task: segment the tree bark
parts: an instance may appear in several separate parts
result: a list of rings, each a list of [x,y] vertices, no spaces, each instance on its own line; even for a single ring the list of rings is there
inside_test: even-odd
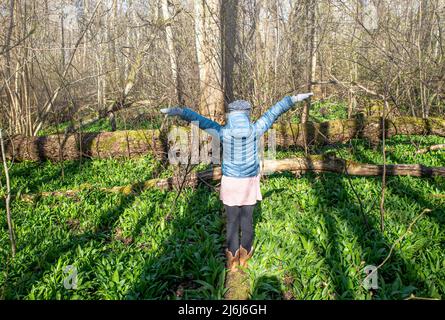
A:
[[[195,16],[196,49],[199,72],[200,90],[200,104],[199,109],[200,113],[214,120],[222,120],[224,115],[224,98],[223,87],[221,79],[222,69],[221,63],[222,59],[222,54],[221,37],[219,28],[220,12],[219,0],[200,0],[194,2]]]
[[[233,75],[235,63],[235,50],[238,37],[237,29],[238,7],[238,1],[234,0],[221,1],[221,28],[222,46],[223,56],[222,54],[223,61],[222,65],[223,67],[222,74],[224,82],[223,84],[224,90],[225,106],[235,100],[233,84]]]
[[[174,42],[174,38],[171,24],[170,19],[171,21],[171,15],[169,11],[168,5],[168,0],[161,0],[161,7],[162,17],[165,22],[165,32],[167,47],[167,51],[169,58],[172,77],[172,82],[174,85],[175,95],[177,98],[177,102],[181,104],[182,97],[179,78],[176,53]]]
[[[308,27],[307,25],[308,33],[307,42],[309,57],[309,61],[307,73],[308,80],[307,81],[307,92],[312,92],[313,88],[313,82],[316,76],[316,64],[317,60],[316,47],[317,38],[316,40],[316,25],[315,27],[316,19],[316,2],[309,0],[306,4],[306,9],[308,21]],[[311,106],[311,98],[307,98],[305,102],[302,112],[301,118],[301,122],[304,123],[308,122],[309,117],[309,113]]]
[[[162,159],[166,153],[163,147],[159,136],[159,132],[155,130],[135,130],[133,131],[122,131],[95,133],[75,133],[55,135],[39,137],[27,137],[18,135],[6,140],[6,157],[8,160],[21,161],[44,161],[48,160],[56,162],[62,160],[77,160],[84,157],[101,159],[108,158],[120,158],[124,157],[131,158],[144,155],[152,152],[157,158]],[[59,141],[63,141],[60,145]]]
[[[167,146],[162,143],[158,130],[128,130],[124,131],[93,133],[71,133],[60,137],[56,135],[37,137],[14,136],[6,140],[6,157],[15,161],[22,161],[26,160],[37,161],[49,160],[54,161],[78,159],[82,157],[99,158],[122,157],[136,157],[152,152],[157,158],[164,158],[167,152]],[[283,147],[305,147],[305,139],[309,145],[328,145],[345,143],[355,138],[364,139],[376,144],[382,137],[382,117],[371,117],[346,120],[336,120],[319,123],[294,124],[284,123],[273,126],[274,131],[269,131],[267,135],[276,133],[276,145]],[[434,135],[445,137],[445,120],[437,118],[424,119],[411,117],[401,117],[393,119],[387,119],[385,123],[385,134],[387,138],[397,135]],[[58,141],[64,141],[61,146]],[[64,152],[59,152],[61,147]],[[269,140],[265,138],[265,143]]]
[[[423,149],[418,150],[416,153],[418,154],[422,154],[427,153],[431,151],[445,150],[445,144],[439,144],[437,145],[433,145]]]

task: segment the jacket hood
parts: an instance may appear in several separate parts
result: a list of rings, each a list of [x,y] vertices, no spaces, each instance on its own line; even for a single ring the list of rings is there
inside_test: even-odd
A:
[[[249,137],[253,132],[253,128],[250,119],[249,114],[245,112],[241,111],[232,111],[227,115],[227,119],[226,124],[224,128],[225,134],[226,134],[235,138],[240,138]]]

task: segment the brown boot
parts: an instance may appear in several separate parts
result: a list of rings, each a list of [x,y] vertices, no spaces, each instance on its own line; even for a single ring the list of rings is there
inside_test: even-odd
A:
[[[226,249],[227,265],[227,269],[232,272],[236,272],[240,263],[240,249],[239,249],[235,252],[235,256],[234,257],[230,250]]]
[[[249,252],[242,246],[240,246],[240,250],[239,248],[240,254],[240,259],[239,257],[241,267],[246,268],[248,267],[248,261],[252,256],[254,248],[252,246],[250,252]]]

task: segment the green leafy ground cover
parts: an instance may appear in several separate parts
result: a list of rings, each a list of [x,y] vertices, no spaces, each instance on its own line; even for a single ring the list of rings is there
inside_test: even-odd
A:
[[[93,188],[81,192],[78,197],[44,197],[33,203],[15,199],[11,205],[18,241],[18,252],[15,259],[11,261],[4,203],[0,201],[0,299],[222,299],[224,295],[224,212],[216,191],[204,185],[196,189],[186,188],[173,207],[177,192],[150,190],[128,196],[103,192],[96,188],[129,184],[155,177],[159,172],[159,164],[149,156],[131,160],[90,160],[63,163],[64,179],[61,175],[62,164],[52,163],[37,164],[28,162],[11,165],[13,194],[72,189],[87,185]],[[253,299],[403,299],[411,296],[444,299],[445,293],[445,178],[387,177],[385,232],[380,231],[379,218],[380,177],[350,177],[334,174],[307,174],[297,177],[290,173],[281,173],[262,178],[263,201],[256,207],[254,219],[256,252],[251,260],[249,274]],[[388,163],[418,163],[434,166],[445,166],[445,153],[438,151],[423,155],[414,154],[415,148],[445,141],[437,137],[398,137],[388,139]],[[369,163],[381,163],[380,147],[374,148],[363,141],[357,140],[343,146],[318,148],[312,152],[336,151],[337,156]],[[426,208],[432,210],[420,218],[403,240],[396,246],[390,258],[378,272],[379,289],[372,293],[362,286],[365,265],[379,265],[388,255],[391,247],[407,230],[410,223]],[[77,290],[64,288],[65,268],[69,265],[75,266],[78,273]],[[301,155],[301,151],[278,151],[279,158]],[[366,214],[371,229],[365,227],[362,212]]]

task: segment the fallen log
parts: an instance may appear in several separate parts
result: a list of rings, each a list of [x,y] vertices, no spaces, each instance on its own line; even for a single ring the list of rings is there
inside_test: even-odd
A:
[[[431,151],[444,150],[445,148],[445,144],[439,144],[437,145],[433,145],[423,149],[420,149],[415,153],[419,154],[423,154],[427,153]]]
[[[360,114],[354,118],[346,120],[334,120],[321,123],[307,123],[306,125],[285,123],[286,124],[278,124],[273,127],[277,133],[277,145],[286,147],[291,146],[295,146],[304,147],[306,140],[308,145],[328,145],[345,143],[355,138],[365,139],[374,144],[380,141],[382,136],[383,124],[382,117],[365,117]],[[385,124],[385,137],[388,138],[398,135],[435,135],[445,137],[445,119],[437,118],[431,118],[425,119],[413,117],[398,117],[393,119],[386,119]]]
[[[29,137],[17,135],[12,137],[6,141],[6,156],[8,160],[21,161],[43,161],[48,160],[56,162],[67,160],[77,160],[81,158],[94,158],[99,159],[128,157],[129,158],[145,155],[149,153],[154,153],[157,157],[161,157],[166,152],[163,147],[159,133],[154,130],[127,130],[123,131],[92,133],[75,133],[45,136],[41,137]]]
[[[264,175],[287,171],[298,173],[306,172],[347,174],[353,176],[381,176],[383,172],[383,165],[365,164],[338,158],[328,154],[328,155],[293,158],[278,160],[267,160],[263,162],[262,171]],[[32,200],[36,197],[41,196],[60,196],[73,197],[81,191],[90,190],[100,190],[105,192],[120,193],[125,195],[136,194],[148,189],[155,188],[165,190],[177,190],[182,182],[182,178],[171,177],[164,179],[153,179],[129,185],[113,187],[114,188],[95,188],[92,186],[76,190],[70,190],[41,193],[21,196],[23,200]],[[386,166],[386,175],[391,176],[407,176],[422,177],[445,176],[445,167],[429,167],[418,164],[392,164]],[[195,187],[202,183],[220,180],[222,175],[220,166],[205,171],[192,173],[188,175],[184,183],[184,187]]]
[[[62,134],[43,137],[31,137],[15,136],[7,140],[6,152],[7,158],[17,161],[29,160],[36,161],[52,160],[50,161],[74,160],[84,156],[92,158],[127,157],[136,157],[152,152],[158,157],[166,154],[167,150],[166,142],[162,138],[159,130],[130,130],[124,131],[93,133],[73,133],[66,136]],[[305,140],[309,145],[327,145],[345,143],[355,138],[365,139],[374,143],[378,142],[382,134],[382,119],[378,117],[362,118],[358,117],[350,120],[336,120],[319,123],[294,124],[286,123],[279,123],[274,126],[277,146],[289,147],[294,146],[304,147]],[[403,134],[408,135],[435,135],[445,137],[445,120],[436,118],[425,119],[410,117],[399,117],[392,120],[388,119],[385,125],[386,137]],[[188,127],[183,127],[190,131]],[[265,142],[269,141],[266,137]]]

